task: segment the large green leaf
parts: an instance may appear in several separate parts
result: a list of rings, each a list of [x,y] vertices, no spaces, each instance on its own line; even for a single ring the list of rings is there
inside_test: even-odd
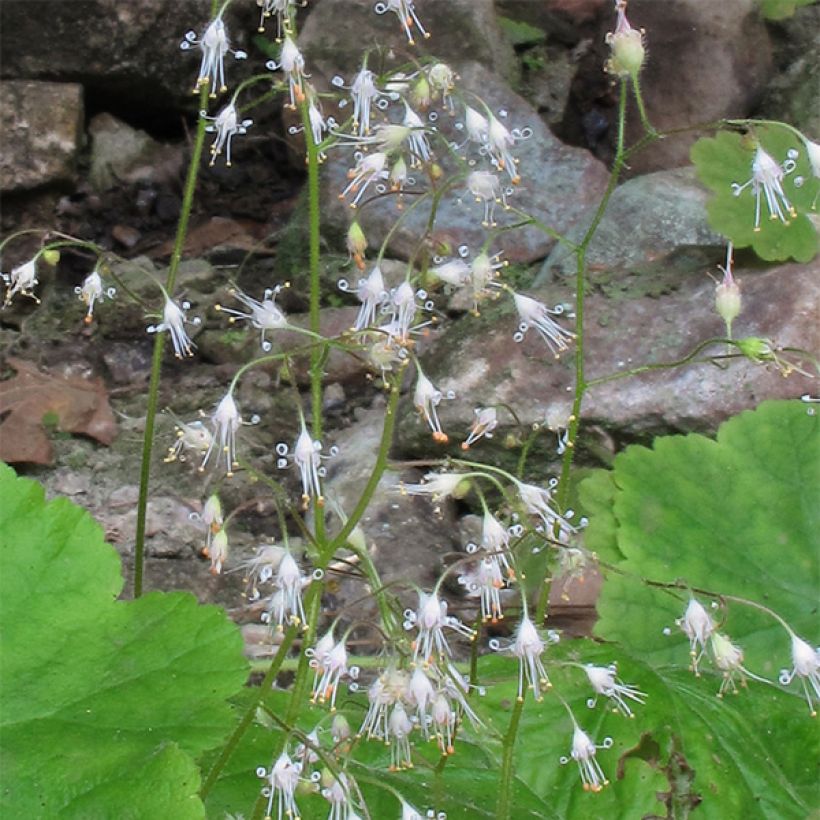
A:
[[[205,811],[196,794],[200,778],[192,757],[222,742],[234,719],[225,699],[242,687],[247,673],[239,631],[218,608],[198,605],[192,595],[153,593],[131,602],[115,600],[123,585],[118,556],[104,541],[101,529],[87,513],[62,498],[46,504],[41,486],[0,465],[0,616],[4,631],[0,690],[2,694],[3,814],[12,817],[201,817]]]
[[[771,608],[810,644],[816,642],[820,544],[820,422],[812,407],[798,401],[767,402],[724,423],[714,440],[698,435],[656,438],[652,448],[632,446],[616,458],[610,481],[614,490],[608,513],[606,484],[597,476],[583,494],[590,502],[589,540],[605,547],[615,539],[617,550],[609,548],[610,563],[598,603],[596,634],[649,665],[655,680],[638,680],[647,693],[662,685],[663,710],[656,710],[653,697],[647,705],[648,714],[655,712],[669,743],[675,742],[695,773],[694,788],[704,797],[700,812],[718,817],[727,805],[762,817],[802,817],[813,798],[814,775],[811,750],[816,750],[816,734],[794,685],[789,693],[754,682],[736,698],[716,699],[719,679],[711,670],[700,681],[687,673],[689,642],[674,623],[686,606],[687,592],[658,586],[688,584],[704,602],[733,595]],[[753,607],[728,600],[715,613],[726,633],[744,649],[746,668],[774,682],[780,669],[791,666],[789,636],[773,617]],[[596,517],[595,503],[605,512]],[[778,794],[779,808],[769,796]]]
[[[755,130],[754,137],[745,137],[733,132],[720,132],[713,138],[702,138],[692,146],[691,155],[701,181],[716,194],[707,205],[709,224],[739,247],[751,246],[761,258],[772,261],[792,258],[804,262],[810,261],[817,252],[818,241],[817,232],[808,216],[816,202],[820,185],[812,170],[804,143],[791,131],[784,127],[762,126]],[[745,183],[752,177],[752,166],[758,142],[779,163],[785,162],[790,155],[794,157],[795,167],[782,181],[783,190],[797,214],[786,223],[769,218],[765,195],[761,192],[760,230],[755,231],[755,196],[750,185],[736,197],[732,185]]]

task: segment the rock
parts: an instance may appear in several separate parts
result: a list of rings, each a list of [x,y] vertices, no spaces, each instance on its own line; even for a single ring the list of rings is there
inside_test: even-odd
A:
[[[800,129],[811,138],[817,138],[820,133],[820,55],[820,5],[797,8],[793,17],[771,25],[775,47],[775,61],[779,68],[766,89],[758,116],[784,121]]]
[[[674,252],[684,249],[709,248],[708,259],[719,260],[725,252],[725,240],[710,228],[706,219],[706,204],[710,194],[697,180],[693,167],[655,172],[630,180],[616,189],[586,254],[592,281],[600,271],[644,269],[648,266],[669,271],[668,259]],[[566,245],[559,244],[545,261],[534,284],[538,286],[554,279],[575,274],[575,257]],[[593,207],[567,235],[571,242],[579,243],[591,222],[597,206]]]
[[[538,3],[531,0],[496,0],[496,7],[498,14],[511,19],[528,23],[541,29],[558,40],[574,44],[580,37],[580,30],[592,23],[604,13],[611,11],[611,0],[542,0]]]
[[[163,145],[152,138],[146,132],[133,128],[110,114],[104,113],[94,117],[89,124],[92,145],[89,178],[93,187],[98,191],[104,191],[118,184],[143,184],[158,185],[176,180],[181,173],[183,157],[180,146]]]
[[[70,182],[73,178],[76,155],[82,141],[83,93],[81,86],[67,83],[4,80],[0,87],[0,112],[4,125],[3,153],[0,157],[0,191],[20,191],[50,184]]]
[[[198,0],[142,0],[137,4],[123,3],[118,0],[77,0],[67,3],[57,0],[41,0],[33,14],[31,4],[23,2],[3,3],[0,9],[4,77],[58,78],[63,81],[80,82],[98,99],[116,107],[117,111],[164,112],[184,101],[193,108],[193,88],[199,65],[199,51],[180,52],[179,45],[188,30],[202,31],[206,25],[209,5]],[[234,3],[226,10],[225,19],[234,47],[245,48],[249,37],[255,30],[256,8],[241,9],[244,4]],[[239,78],[236,65],[226,65],[228,80],[233,85]]]
[[[323,0],[309,15],[299,35],[299,45],[305,54],[309,65],[316,63],[329,65],[329,72],[353,72],[359,70],[364,52],[395,52],[401,61],[414,58],[420,54],[430,54],[460,69],[463,63],[477,60],[497,74],[510,77],[514,63],[512,50],[503,37],[497,23],[492,0],[417,0],[414,4],[418,17],[430,36],[427,41],[415,30],[416,47],[408,46],[407,38],[397,16],[392,13],[375,15],[373,0]]]
[[[726,118],[748,116],[758,102],[771,70],[771,48],[768,33],[755,0],[737,0],[727,3],[705,3],[700,0],[630,0],[628,12],[632,27],[646,29],[647,60],[640,78],[648,115],[655,128],[663,131]],[[690,147],[700,134],[692,130],[657,142],[630,158],[631,173],[638,174],[688,164]],[[627,141],[632,142],[643,133],[634,109],[628,118]],[[598,35],[601,39],[614,25],[614,14]]]
[[[532,330],[520,346],[510,342],[518,321],[506,305],[477,320],[463,319],[442,336],[422,365],[440,391],[455,391],[456,401],[442,402],[438,409],[444,430],[450,434],[454,455],[473,418],[473,409],[491,403],[513,407],[523,428],[512,428],[509,413],[499,409],[499,428],[493,441],[503,443],[506,432],[519,432],[534,423],[564,423],[570,407],[573,376],[571,353],[555,363]],[[590,387],[582,412],[587,431],[597,425],[618,437],[632,438],[672,432],[714,431],[723,420],[768,399],[786,399],[817,392],[816,380],[795,372],[786,378],[772,365],[762,366],[743,359],[732,359],[722,368],[706,363],[647,373]],[[725,335],[722,321],[714,311],[714,284],[701,274],[682,279],[676,291],[656,297],[617,299],[593,294],[586,302],[587,378],[592,380],[649,363],[671,362],[691,352],[701,340]],[[814,351],[820,349],[820,328],[815,320],[820,309],[820,267],[816,261],[810,265],[789,264],[762,270],[734,269],[743,293],[743,309],[735,324],[736,337],[757,336],[772,339],[776,345]],[[400,428],[399,452],[407,457],[431,454],[429,434],[411,420],[411,408],[407,407]],[[554,305],[557,293],[553,286],[532,294]],[[545,447],[555,456],[555,439],[551,436]],[[810,372],[813,366],[804,359],[802,367]]]
[[[458,548],[456,519],[451,501],[433,506],[429,498],[402,496],[396,489],[399,482],[416,483],[424,473],[417,470],[409,470],[402,473],[388,472],[383,476],[360,523],[365,534],[371,557],[384,583],[401,582],[394,590],[406,605],[416,605],[416,597],[412,589],[413,583],[429,589],[435,582],[442,569],[445,555]],[[326,495],[337,502],[346,513],[352,512],[371,474],[381,436],[384,413],[384,400],[380,399],[357,419],[354,425],[335,437],[341,452],[327,463]],[[356,599],[366,593],[361,583],[342,581],[337,596],[340,602]]]
[[[135,247],[140,240],[142,235],[140,231],[132,226],[118,224],[112,227],[111,232],[112,237],[121,245],[127,249],[131,249]]]
[[[532,128],[532,136],[515,146],[514,153],[520,160],[521,182],[509,200],[512,205],[525,211],[555,230],[563,232],[569,229],[587,206],[597,201],[606,186],[607,174],[603,165],[584,150],[564,145],[552,135],[529,104],[513,92],[493,74],[476,62],[461,68],[461,86],[480,95],[494,112],[506,111],[507,128]],[[442,199],[438,211],[434,238],[446,241],[454,248],[462,244],[480,249],[486,237],[486,229],[482,227],[483,207],[460,185]],[[351,166],[350,157],[335,151],[323,166],[324,181],[322,209],[324,224],[340,236],[346,232],[351,216],[351,208],[337,197],[347,183],[346,173]],[[492,247],[493,251],[503,251],[511,262],[528,262],[545,257],[556,241],[552,237],[534,228],[527,228],[499,234]],[[404,216],[389,245],[390,251],[401,258],[409,258],[415,254],[421,237],[425,234],[430,209],[425,203]],[[391,201],[386,207],[380,199],[379,207],[365,206],[357,211],[361,224],[373,247],[382,239],[401,213]],[[513,224],[520,216],[505,213],[499,208],[498,219],[501,224]]]

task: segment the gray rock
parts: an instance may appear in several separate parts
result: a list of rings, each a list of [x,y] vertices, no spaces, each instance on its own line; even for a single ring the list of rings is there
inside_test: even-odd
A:
[[[89,124],[92,145],[89,178],[92,185],[97,191],[104,191],[118,184],[134,184],[139,183],[157,185],[176,179],[181,172],[183,159],[180,147],[160,144],[144,132],[133,128],[110,114],[104,113],[94,117]]]
[[[709,248],[711,256],[717,247],[719,259],[726,241],[709,227],[706,218],[706,204],[710,193],[697,181],[694,168],[688,167],[653,173],[630,180],[616,189],[587,252],[587,261],[594,278],[597,271],[630,270],[668,265],[668,256],[681,249]],[[545,261],[534,284],[538,286],[557,278],[573,275],[576,267],[575,257],[566,245],[559,244]],[[593,206],[568,235],[569,240],[579,243],[591,222],[597,206]]]
[[[424,473],[417,470],[408,470],[402,473],[388,472],[382,478],[360,523],[365,534],[371,557],[384,583],[407,582],[395,589],[405,604],[414,606],[416,597],[412,590],[412,583],[428,588],[434,584],[444,565],[443,560],[447,553],[458,549],[455,513],[451,502],[432,505],[430,499],[402,496],[396,489],[399,482],[416,483]],[[371,474],[381,436],[384,414],[384,401],[379,398],[372,408],[364,412],[353,426],[335,436],[341,452],[327,464],[326,495],[337,502],[346,513],[352,512]],[[341,583],[340,598],[356,599],[365,593],[362,585],[345,581]]]
[[[532,330],[519,346],[510,342],[518,321],[506,305],[476,320],[463,319],[447,332],[425,360],[427,374],[441,391],[455,390],[457,399],[438,406],[443,428],[451,436],[453,454],[465,436],[476,407],[506,403],[514,409],[525,430],[534,423],[555,425],[567,416],[571,405],[573,374],[570,354],[555,362]],[[587,431],[597,425],[618,436],[635,437],[682,431],[714,431],[723,420],[766,399],[794,398],[817,391],[817,380],[794,371],[787,379],[772,365],[762,366],[743,359],[731,359],[722,369],[708,362],[651,372],[590,387],[582,412]],[[689,353],[701,340],[725,336],[723,322],[714,311],[714,284],[702,274],[681,280],[676,291],[660,296],[616,299],[595,295],[588,298],[586,308],[587,378],[592,380],[649,363],[671,362]],[[785,264],[762,271],[735,269],[743,293],[743,309],[734,326],[736,337],[756,336],[771,339],[779,346],[791,346],[814,352],[820,349],[820,328],[816,321],[820,305],[820,267],[816,261],[810,265]],[[429,455],[432,446],[426,432],[413,423],[409,406],[401,424],[400,452],[408,456]],[[504,442],[506,432],[515,432],[508,412],[498,409],[500,425],[493,442]],[[532,294],[554,305],[558,292],[553,286]],[[555,440],[550,436],[548,451],[555,455]],[[802,367],[811,373],[813,366],[804,359]]]
[[[507,112],[506,121],[509,128],[532,128],[532,136],[515,147],[522,179],[509,202],[559,232],[568,231],[586,207],[598,200],[606,184],[607,174],[603,165],[584,150],[564,145],[552,135],[530,105],[480,64],[473,63],[461,69],[461,86],[481,96],[492,110]],[[483,210],[464,187],[457,187],[440,201],[433,238],[435,244],[445,242],[453,248],[463,244],[480,249],[488,231],[481,225]],[[343,152],[333,152],[323,167],[324,180],[322,213],[327,227],[341,235],[347,230],[352,210],[337,197],[347,183],[346,173],[351,166],[351,159]],[[503,251],[511,262],[528,262],[545,257],[556,241],[552,237],[532,227],[499,234],[491,248]],[[426,230],[430,210],[425,203],[406,215],[390,241],[390,251],[401,258],[413,257]],[[400,213],[393,202],[380,200],[375,206],[366,206],[358,210],[360,223],[373,244],[386,234]],[[521,218],[499,208],[497,216],[500,225],[513,224]]]
[[[4,81],[0,86],[0,112],[4,125],[3,151],[0,157],[0,191],[21,191],[49,184],[69,182],[73,177],[76,155],[82,141],[83,91],[79,85],[73,84],[29,81]]]
[[[646,29],[647,61],[641,76],[643,94],[650,119],[656,128],[663,131],[717,120],[721,118],[748,116],[758,102],[771,70],[771,47],[767,30],[755,0],[735,0],[731,2],[715,3],[698,0],[630,0],[628,14],[632,27]],[[688,164],[690,147],[700,134],[692,130],[656,142],[630,159],[631,172],[638,174]],[[630,143],[643,132],[634,110],[629,119],[627,134]],[[609,19],[599,37],[613,28],[613,20]]]
[[[490,70],[509,77],[515,64],[512,50],[503,37],[497,23],[492,0],[416,0],[414,5],[419,19],[430,36],[427,41],[414,29],[416,47],[409,46],[398,17],[391,12],[380,16],[374,13],[375,0],[323,0],[309,15],[299,37],[299,44],[310,62],[329,63],[334,72],[351,72],[360,68],[364,51],[370,49],[386,53],[393,50],[400,62],[420,54],[429,53],[457,68],[466,62],[478,60]]]

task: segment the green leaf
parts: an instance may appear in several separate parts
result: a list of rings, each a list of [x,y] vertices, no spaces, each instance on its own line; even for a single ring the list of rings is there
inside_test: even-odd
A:
[[[705,604],[710,596],[735,596],[770,607],[809,643],[816,643],[820,542],[820,423],[812,407],[798,401],[765,403],[724,423],[714,440],[698,435],[658,437],[651,448],[632,446],[616,457],[612,475],[615,540],[623,557],[605,577],[599,602],[596,635],[621,646],[630,656],[651,665],[656,681],[638,679],[645,692],[662,684],[665,715],[657,712],[668,745],[676,741],[695,775],[694,787],[705,800],[698,811],[715,816],[802,817],[815,795],[811,759],[818,742],[796,681],[788,692],[753,681],[737,698],[715,699],[721,679],[707,665],[703,681],[681,670],[688,660],[689,642],[674,621],[682,615],[688,592],[673,588],[685,581]],[[776,682],[780,668],[791,667],[790,637],[776,619],[754,607],[729,600],[713,614],[726,634],[744,650],[744,666],[765,679]],[[613,515],[591,518],[587,535],[594,541],[612,539]],[[593,484],[583,492],[590,497],[604,498]],[[655,711],[654,697],[646,705]]]
[[[720,132],[713,138],[702,138],[692,146],[691,157],[701,181],[716,194],[706,206],[710,225],[739,247],[751,246],[761,258],[771,261],[793,258],[802,262],[811,261],[818,249],[817,231],[808,216],[816,204],[820,183],[813,173],[804,144],[796,134],[785,127],[758,126],[753,137],[725,131]],[[780,164],[793,156],[794,168],[782,179],[783,191],[798,214],[786,224],[777,219],[770,219],[765,196],[761,190],[760,231],[755,231],[755,195],[750,185],[737,196],[732,186],[745,184],[752,177],[752,166],[758,142]]]
[[[617,545],[616,530],[617,522],[614,515],[613,503],[617,488],[613,480],[611,471],[600,469],[594,471],[581,484],[579,490],[579,500],[582,512],[594,525],[585,530],[585,547],[597,555],[598,559],[605,562],[615,562],[624,558]]]
[[[247,672],[239,632],[219,608],[200,606],[191,595],[151,593],[136,601],[116,601],[123,584],[117,553],[104,542],[101,529],[86,512],[62,498],[46,504],[41,486],[1,465],[0,478],[0,620],[4,627],[4,654],[0,678],[4,790],[0,806],[6,816],[93,817],[201,817],[205,812],[197,796],[198,774],[192,757],[222,742],[234,719],[225,699],[244,685]]]
[[[788,18],[794,15],[797,8],[809,5],[816,0],[758,0],[763,17],[770,20],[779,20]]]
[[[517,20],[502,16],[498,16],[498,21],[503,32],[513,47],[526,47],[540,44],[545,42],[547,38],[546,33],[541,29],[526,22]]]

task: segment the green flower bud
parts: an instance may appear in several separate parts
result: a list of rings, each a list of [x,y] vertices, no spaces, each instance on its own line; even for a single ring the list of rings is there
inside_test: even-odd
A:
[[[41,256],[46,263],[51,266],[54,266],[58,264],[60,260],[60,251],[56,249],[45,249],[41,254]]]

